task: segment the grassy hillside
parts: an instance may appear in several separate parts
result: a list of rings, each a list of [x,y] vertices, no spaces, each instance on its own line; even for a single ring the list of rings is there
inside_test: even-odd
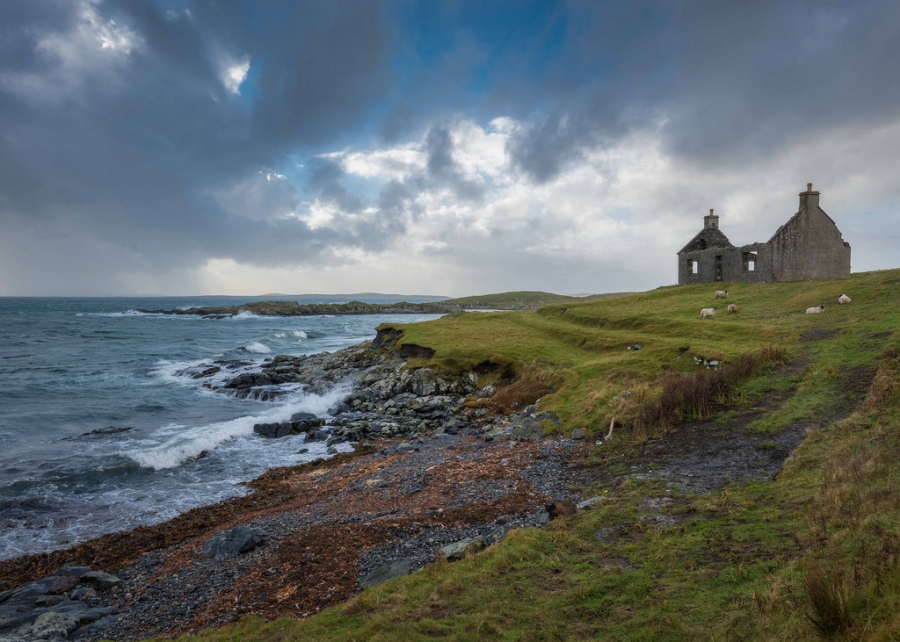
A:
[[[819,636],[842,640],[900,640],[900,431],[900,270],[855,274],[849,281],[775,284],[724,284],[730,295],[712,320],[700,320],[699,309],[715,305],[714,286],[678,286],[607,300],[553,304],[534,312],[464,313],[404,328],[402,342],[433,348],[435,356],[409,365],[432,367],[449,373],[475,369],[510,403],[540,397],[540,408],[558,413],[564,434],[578,427],[595,434],[585,442],[576,478],[583,496],[604,496],[597,509],[553,522],[545,528],[516,531],[483,553],[454,565],[440,564],[360,594],[348,603],[303,621],[247,622],[199,636],[202,640],[425,639],[803,640]],[[705,493],[691,482],[692,470],[728,451],[735,460],[758,461],[802,441],[775,479],[732,483]],[[619,426],[612,441],[598,439],[615,415]],[[670,472],[680,464],[684,483],[672,484]],[[806,307],[825,304],[823,315],[804,315]],[[696,361],[720,361],[721,370],[708,370]],[[854,299],[849,306],[835,304],[843,291]],[[724,312],[727,302],[740,306],[737,315]]]

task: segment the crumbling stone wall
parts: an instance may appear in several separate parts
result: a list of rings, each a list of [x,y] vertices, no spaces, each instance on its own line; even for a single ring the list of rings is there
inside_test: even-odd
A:
[[[819,206],[819,192],[812,191],[812,185],[808,184],[806,192],[800,193],[800,207],[798,212],[779,228],[768,242],[734,247],[718,230],[718,216],[705,216],[705,227],[678,255],[678,284],[726,282],[758,282],[816,280],[833,280],[849,278],[851,249],[834,222]],[[708,238],[720,238],[719,247],[706,248],[704,240]],[[690,261],[697,261],[697,271],[693,274],[690,269]],[[752,264],[747,259],[755,256]]]

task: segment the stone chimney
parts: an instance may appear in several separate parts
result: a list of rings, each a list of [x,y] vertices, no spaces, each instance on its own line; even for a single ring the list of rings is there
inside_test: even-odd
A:
[[[709,229],[718,229],[719,216],[714,215],[714,209],[709,209],[709,215],[704,217],[704,228]]]
[[[800,201],[800,211],[805,208],[811,210],[819,208],[819,198],[820,192],[812,190],[812,183],[807,183],[807,191],[799,193]]]

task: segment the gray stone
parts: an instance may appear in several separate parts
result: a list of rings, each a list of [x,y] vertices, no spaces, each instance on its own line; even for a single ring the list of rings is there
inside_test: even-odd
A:
[[[308,442],[326,441],[329,435],[327,431],[318,429],[312,431],[307,435],[306,440]]]
[[[456,561],[477,553],[485,548],[484,538],[480,536],[479,537],[466,539],[441,547],[437,552],[437,558],[449,562]]]
[[[380,584],[397,577],[408,575],[411,571],[411,560],[404,558],[383,565],[375,569],[359,582],[363,588],[369,588]]]
[[[599,502],[605,499],[604,497],[598,496],[583,500],[576,505],[577,510],[581,511],[588,509],[592,507]]]
[[[79,577],[79,582],[88,584],[97,590],[106,590],[118,586],[123,581],[114,575],[101,571],[92,571]]]
[[[87,573],[93,570],[87,566],[63,566],[54,573],[55,576],[70,577],[78,578]]]
[[[269,536],[266,531],[257,527],[239,526],[232,529],[218,533],[204,544],[203,551],[212,557],[217,557],[235,556],[249,552],[267,541]]]
[[[574,440],[580,440],[584,439],[585,435],[583,431],[579,429],[574,429],[572,433],[571,438]]]
[[[87,587],[76,588],[70,595],[70,598],[74,600],[86,601],[97,597],[97,593],[94,589]]]
[[[77,585],[78,579],[72,576],[59,576],[54,581],[47,589],[47,593],[53,595],[58,595],[66,593]]]
[[[66,598],[61,595],[45,595],[38,597],[35,601],[35,607],[50,607],[55,606],[62,602]]]
[[[77,628],[77,622],[66,617],[62,614],[54,612],[44,613],[37,617],[33,624],[17,629],[16,634],[23,640],[38,640],[67,639],[69,633]]]
[[[486,442],[499,441],[503,439],[508,437],[507,431],[502,427],[495,427],[488,430],[484,435],[484,439]]]

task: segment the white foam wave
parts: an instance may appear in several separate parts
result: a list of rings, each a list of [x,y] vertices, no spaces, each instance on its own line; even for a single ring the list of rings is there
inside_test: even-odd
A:
[[[185,383],[191,380],[191,377],[180,374],[193,368],[198,368],[209,363],[203,359],[191,361],[177,361],[161,360],[157,362],[157,368],[151,371],[150,375],[161,379],[167,382]]]
[[[326,415],[328,410],[349,394],[349,387],[339,387],[323,395],[310,394],[291,401],[284,405],[261,414],[242,417],[201,427],[191,428],[179,425],[166,426],[160,435],[173,434],[162,443],[145,448],[128,451],[123,454],[143,467],[158,470],[173,468],[196,457],[205,451],[211,450],[224,443],[235,439],[252,435],[254,424],[286,421],[296,412],[311,412],[320,416]]]
[[[259,342],[253,342],[249,344],[244,346],[243,345],[243,349],[249,352],[257,354],[267,354],[271,352],[271,349],[267,346]]]
[[[274,337],[281,339],[281,338],[294,337],[298,339],[307,339],[308,335],[304,331],[300,330],[296,330],[288,332],[279,332],[274,334]]]
[[[230,318],[235,320],[239,320],[256,319],[263,318],[258,315],[248,311],[240,311],[239,313]]]
[[[119,312],[99,313],[90,313],[89,316],[106,317],[110,318],[127,317],[152,316],[162,316],[160,315],[154,315],[150,313],[141,312],[137,310],[131,309]]]

